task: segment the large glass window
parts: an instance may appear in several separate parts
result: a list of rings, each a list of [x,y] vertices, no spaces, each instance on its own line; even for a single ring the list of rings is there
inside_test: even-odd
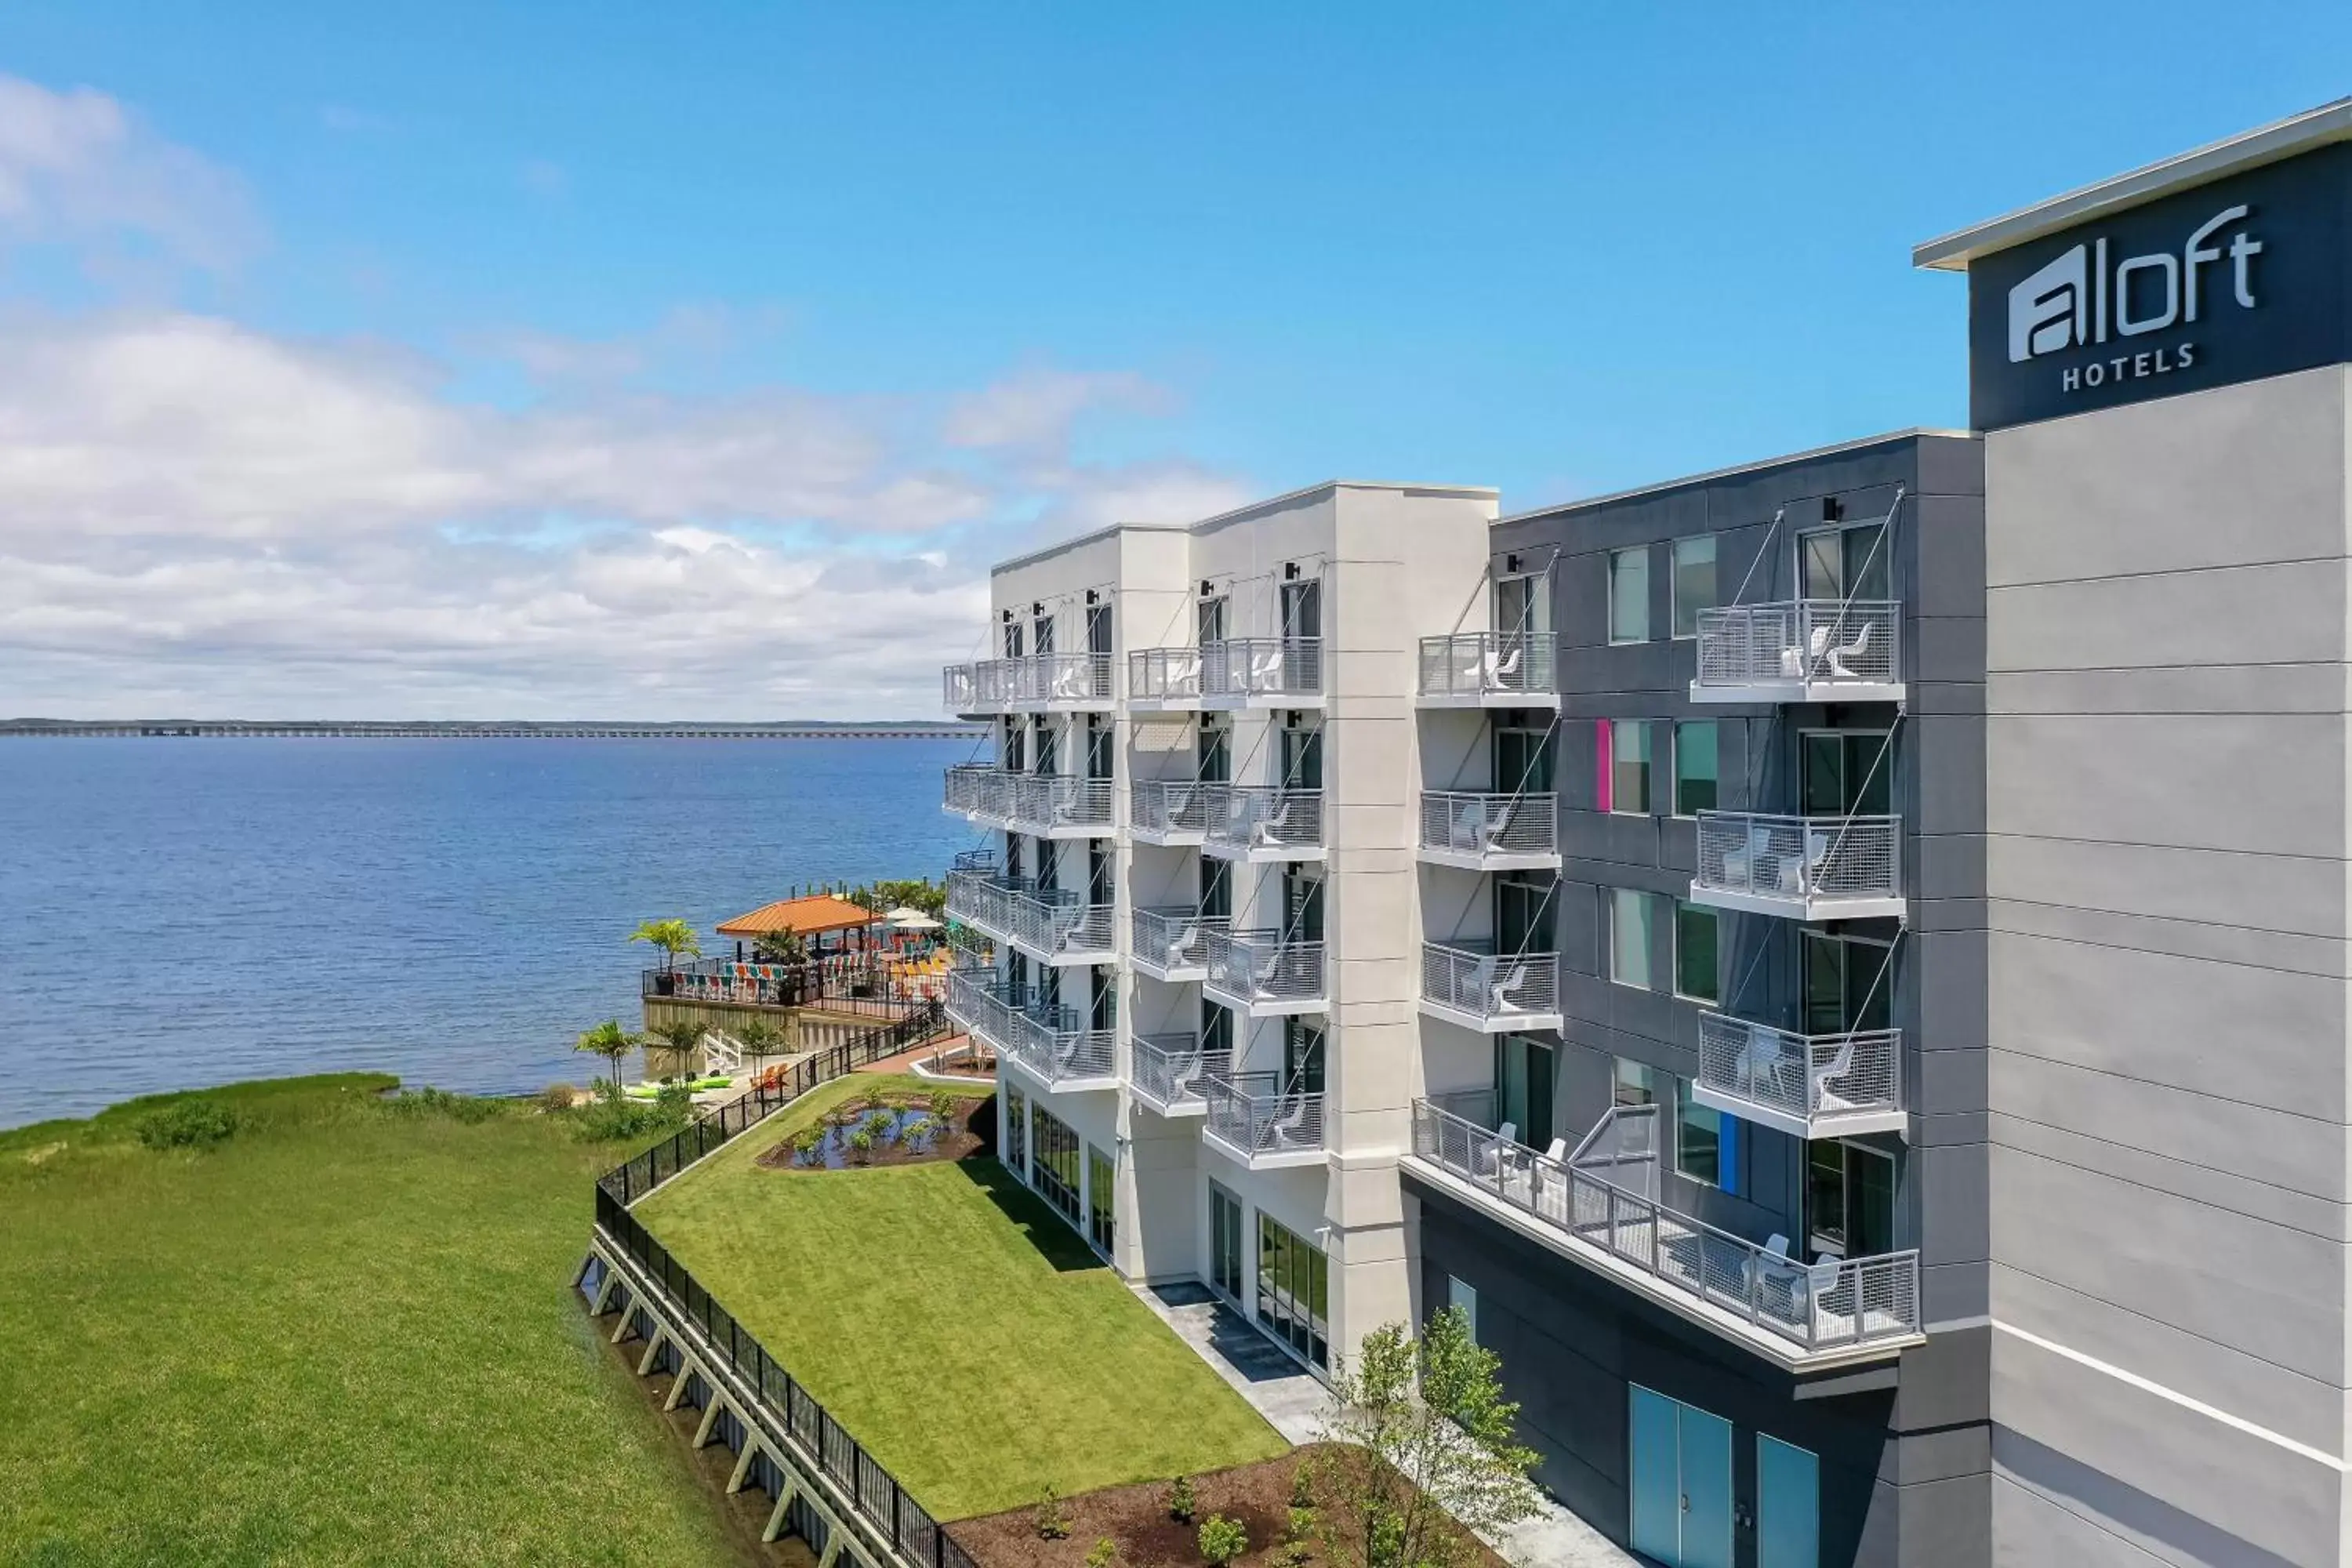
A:
[[[1321,1094],[1325,1088],[1325,1030],[1318,1022],[1296,1014],[1284,1019],[1284,1060],[1282,1086],[1283,1093]]]
[[[1828,1139],[1808,1144],[1807,1229],[1812,1248],[1847,1258],[1874,1256],[1895,1249],[1895,1161],[1886,1152],[1858,1144]]]
[[[1655,726],[1652,721],[1620,720],[1610,722],[1612,784],[1610,810],[1617,814],[1647,815],[1652,811],[1653,732]]]
[[[1806,731],[1800,736],[1801,809],[1806,816],[1882,816],[1891,812],[1894,760],[1887,731]]]
[[[1654,988],[1652,939],[1660,896],[1626,889],[1611,889],[1610,893],[1611,977],[1616,983],[1646,990]]]
[[[1549,629],[1548,597],[1542,591],[1549,577],[1531,574],[1499,575],[1495,580],[1493,605],[1496,631],[1505,634],[1541,632]]]
[[[1115,1237],[1114,1218],[1116,1184],[1115,1165],[1111,1159],[1091,1145],[1087,1145],[1087,1236],[1095,1247],[1108,1257],[1112,1254]]]
[[[1279,731],[1281,739],[1282,787],[1301,790],[1320,790],[1323,786],[1323,732],[1320,725],[1298,722],[1295,715]]]
[[[1003,1106],[1003,1160],[1026,1181],[1027,1111],[1025,1096],[1020,1089],[1008,1085],[1005,1089]]]
[[[1023,624],[1013,617],[1013,612],[1005,611],[1003,627],[1003,647],[1004,658],[1018,658],[1024,655],[1024,636]]]
[[[1543,794],[1552,790],[1552,763],[1549,725],[1536,722],[1539,716],[1518,710],[1502,710],[1497,714],[1493,733],[1493,789],[1505,794]]]
[[[1853,1031],[1884,1029],[1890,1026],[1892,976],[1884,973],[1893,952],[1889,943],[1836,937],[1806,931],[1801,947],[1802,1029],[1808,1035],[1839,1035]]]
[[[1207,783],[1229,783],[1231,761],[1231,731],[1221,716],[1202,719],[1196,739],[1196,779]]]
[[[1086,718],[1086,777],[1095,780],[1110,780],[1114,777],[1115,731],[1105,715],[1090,713]]]
[[[1230,1010],[1220,1004],[1205,999],[1201,1002],[1201,1035],[1204,1063],[1212,1069],[1222,1070],[1232,1066],[1233,1049],[1233,1016]]]
[[[1055,620],[1051,613],[1039,612],[1034,615],[1033,622],[1034,650],[1036,655],[1048,655],[1055,652]]]
[[[1643,546],[1612,552],[1608,558],[1609,589],[1609,638],[1613,644],[1650,640],[1649,603],[1649,547]]]
[[[1226,620],[1227,600],[1223,595],[1204,595],[1196,603],[1196,629],[1198,645],[1204,647],[1223,641],[1226,637]]]
[[[1495,1048],[1496,1125],[1509,1124],[1516,1130],[1517,1142],[1535,1150],[1547,1150],[1553,1138],[1554,1055],[1550,1047],[1524,1035],[1496,1036]]]
[[[1675,991],[1683,997],[1712,1003],[1719,1001],[1718,921],[1716,910],[1677,900],[1675,906]]]
[[[1285,866],[1282,879],[1285,942],[1318,942],[1323,939],[1323,881],[1319,876],[1309,876],[1294,864]]]
[[[1323,1252],[1261,1212],[1255,1301],[1257,1322],[1302,1358],[1318,1367],[1328,1365],[1328,1265]]]
[[[1874,522],[1809,531],[1798,536],[1799,563],[1802,596],[1810,599],[1880,601],[1890,598],[1890,571],[1883,522]]]
[[[1635,1108],[1658,1104],[1664,1096],[1664,1075],[1647,1064],[1624,1058],[1614,1058],[1613,1062],[1612,1085],[1612,1105],[1621,1108]]]
[[[1031,1130],[1034,1164],[1032,1181],[1036,1191],[1053,1206],[1075,1225],[1081,1223],[1079,1141],[1073,1130],[1045,1110],[1042,1104],[1031,1104]]]
[[[1556,951],[1551,907],[1558,884],[1554,879],[1522,873],[1506,873],[1496,877],[1494,893],[1496,944],[1498,952],[1508,954],[1549,952]]]
[[[1086,614],[1088,652],[1108,655],[1113,651],[1113,632],[1111,605],[1097,604],[1087,607]]]
[[[1689,817],[1703,810],[1712,810],[1717,806],[1719,776],[1717,721],[1711,720],[1680,721],[1674,726],[1674,816]]]
[[[1243,1298],[1244,1212],[1240,1201],[1223,1187],[1212,1183],[1210,1189],[1211,1203],[1212,1285],[1239,1304]]]
[[[1724,1180],[1723,1130],[1726,1120],[1718,1110],[1697,1102],[1685,1089],[1676,1097],[1675,1168],[1686,1178],[1714,1185],[1729,1186]]]
[[[1711,534],[1675,540],[1672,550],[1673,568],[1672,591],[1673,637],[1688,637],[1696,634],[1699,611],[1717,605],[1717,539]]]

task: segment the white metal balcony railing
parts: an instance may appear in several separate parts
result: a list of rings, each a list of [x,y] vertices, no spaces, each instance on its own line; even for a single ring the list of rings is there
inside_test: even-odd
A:
[[[1283,699],[1319,699],[1323,692],[1322,639],[1304,637],[1242,637],[1207,644],[1201,647],[1201,693],[1206,700],[1264,700],[1276,706]]]
[[[1449,863],[1484,868],[1528,868],[1558,863],[1557,796],[1551,793],[1530,794],[1461,791],[1424,791],[1421,796],[1420,848]]]
[[[1322,1005],[1326,994],[1324,943],[1320,941],[1284,941],[1282,933],[1272,930],[1234,931],[1228,928],[1203,931],[1206,989],[1254,1012],[1311,1011]]]
[[[1726,606],[1698,612],[1696,675],[1691,689],[1694,700],[1753,700],[1779,696],[1791,700],[1837,700],[1841,689],[1891,696],[1899,681],[1900,602],[1810,599]]]
[[[1088,962],[1107,961],[1113,953],[1113,905],[1081,903],[1074,891],[1039,888],[1031,879],[1005,877],[989,870],[960,868],[949,873],[947,913],[952,919],[968,922],[992,936],[1047,958],[1065,957]]]
[[[1419,693],[1422,698],[1442,701],[1503,706],[1544,705],[1558,699],[1557,638],[1554,633],[1487,631],[1423,637],[1419,646]]]
[[[1160,843],[1199,843],[1204,838],[1212,809],[1218,804],[1222,784],[1181,780],[1133,780],[1130,784],[1130,829],[1134,834]]]
[[[1083,1010],[1015,994],[979,973],[954,972],[950,974],[946,1009],[950,1016],[1003,1055],[1013,1058],[1041,1080],[1052,1085],[1115,1079],[1115,1030],[1088,1028]]]
[[[1131,910],[1131,960],[1167,981],[1206,978],[1208,942],[1211,932],[1223,933],[1231,922],[1223,916],[1201,916],[1188,907],[1164,908],[1137,907]]]
[[[1697,822],[1697,866],[1693,896],[1704,901],[1738,900],[1733,906],[1818,918],[1817,912],[1834,914],[1841,905],[1861,905],[1865,913],[1899,913],[1902,900],[1901,819],[1896,816],[1801,816],[1701,811]]]
[[[1024,773],[1006,772],[982,787],[983,805],[974,813],[1039,834],[1050,835],[1061,829],[1089,829],[1108,835],[1113,824],[1111,781],[1058,773]]]
[[[1284,1156],[1320,1156],[1324,1148],[1324,1094],[1285,1089],[1279,1074],[1272,1072],[1232,1072],[1212,1069],[1202,1074],[1202,1095],[1206,1108],[1205,1132],[1250,1163]]]
[[[1322,791],[1255,785],[1200,786],[1213,791],[1205,842],[1212,852],[1232,857],[1276,858],[1296,858],[1307,850],[1319,853],[1323,846],[1323,795]]]
[[[1202,692],[1202,650],[1188,647],[1169,647],[1133,650],[1128,656],[1128,697],[1131,703],[1181,703],[1197,701]]]
[[[948,666],[943,668],[943,703],[949,711],[961,713],[1010,708],[1108,702],[1112,697],[1111,654],[1077,652],[1040,654]]]
[[[1455,939],[1447,942],[1423,942],[1422,994],[1424,1003],[1486,1029],[1559,1027],[1561,1018],[1559,987],[1559,955],[1551,952],[1496,953],[1490,940]]]
[[[1702,1100],[1801,1137],[1901,1129],[1905,1122],[1901,1031],[1886,1029],[1808,1037],[1708,1011],[1699,1016],[1699,1073],[1694,1082]]]
[[[1208,1068],[1198,1036],[1191,1034],[1137,1035],[1130,1043],[1131,1081],[1137,1096],[1164,1115],[1197,1114],[1205,1109],[1203,1079]]]
[[[1878,1342],[1915,1340],[1920,1333],[1918,1257],[1916,1250],[1807,1265],[1781,1251],[1740,1237],[1672,1209],[1655,1198],[1659,1133],[1656,1106],[1617,1108],[1607,1113],[1568,1160],[1552,1159],[1423,1099],[1414,1102],[1412,1155],[1496,1202],[1644,1275],[1660,1291],[1711,1308],[1789,1348],[1796,1356],[1851,1351]]]

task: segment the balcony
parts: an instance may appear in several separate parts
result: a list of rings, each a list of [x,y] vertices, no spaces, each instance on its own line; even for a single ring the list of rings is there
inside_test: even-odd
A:
[[[1229,928],[1203,931],[1206,956],[1203,994],[1252,1018],[1324,1011],[1328,1009],[1324,944],[1321,941],[1284,941],[1282,933],[1272,930],[1234,931]]]
[[[1419,858],[1424,862],[1483,872],[1516,869],[1558,869],[1561,863],[1557,842],[1558,816],[1556,795],[1454,791],[1424,791],[1421,796]]]
[[[1250,709],[1318,709],[1324,704],[1323,645],[1320,637],[1244,637],[1204,645],[1201,649],[1201,708],[1218,710]]]
[[[1042,654],[948,666],[943,670],[943,703],[948,711],[969,718],[1024,711],[1109,710],[1113,705],[1111,657],[1108,653]]]
[[[1793,1370],[1887,1357],[1923,1341],[1916,1251],[1806,1264],[1778,1247],[1748,1240],[1673,1210],[1657,1198],[1659,1130],[1656,1106],[1612,1109],[1566,1160],[1533,1151],[1423,1099],[1414,1102],[1412,1145],[1406,1163],[1417,1176],[1518,1232],[1727,1339]]]
[[[1457,938],[1446,943],[1423,942],[1421,1011],[1433,1016],[1486,1034],[1559,1029],[1563,1021],[1559,996],[1559,955],[1552,952],[1495,953],[1491,941]]]
[[[960,764],[946,771],[943,807],[976,824],[1014,829],[1048,838],[1084,838],[1109,837],[1113,832],[1110,782],[1056,773],[1028,773],[981,764]]]
[[[1197,1036],[1189,1034],[1137,1036],[1130,1044],[1131,1083],[1138,1100],[1161,1116],[1172,1118],[1204,1114],[1206,1108],[1204,1078],[1207,1070],[1204,1054]]]
[[[1131,964],[1137,971],[1156,979],[1172,983],[1200,982],[1208,978],[1207,943],[1211,932],[1223,933],[1231,924],[1225,917],[1198,915],[1188,906],[1172,908],[1135,908],[1131,912]]]
[[[1135,712],[1194,712],[1202,707],[1203,659],[1200,648],[1175,647],[1134,650],[1128,657],[1128,705]]]
[[[1204,851],[1213,858],[1254,863],[1286,861],[1321,861],[1325,857],[1323,827],[1323,795],[1321,791],[1252,785],[1207,786],[1216,790],[1208,818]]]
[[[949,873],[947,915],[952,920],[962,921],[1049,964],[1089,964],[1114,962],[1113,905],[1082,903],[1073,890],[1039,888],[1032,879],[1008,877],[981,868],[958,868]]]
[[[1696,629],[1696,674],[1688,689],[1693,702],[1776,703],[1902,701],[1905,695],[1899,660],[1900,604],[1895,601],[1795,600],[1701,610]]]
[[[1087,1028],[1083,1011],[1016,994],[981,972],[950,972],[946,1004],[948,1016],[1049,1089],[1094,1090],[1116,1089],[1115,1030]]]
[[[1700,1064],[1693,1092],[1700,1102],[1803,1139],[1823,1139],[1874,1132],[1907,1133],[1908,1119],[1904,1104],[1901,1032],[1892,1029],[1808,1037],[1713,1013],[1700,1015]]]
[[[1324,1096],[1319,1092],[1285,1092],[1278,1074],[1272,1072],[1231,1072],[1210,1069],[1202,1075],[1206,1136],[1230,1157],[1254,1171],[1324,1163]]]
[[[1697,816],[1697,873],[1691,885],[1691,900],[1715,907],[1808,921],[1900,916],[1904,911],[1901,819],[1896,816],[1799,816],[1702,811]]]
[[[1204,842],[1210,815],[1224,785],[1178,780],[1135,780],[1130,784],[1130,834],[1137,841],[1163,846],[1198,846]]]
[[[1430,708],[1558,708],[1557,635],[1546,632],[1489,632],[1423,637],[1420,642],[1417,704]]]

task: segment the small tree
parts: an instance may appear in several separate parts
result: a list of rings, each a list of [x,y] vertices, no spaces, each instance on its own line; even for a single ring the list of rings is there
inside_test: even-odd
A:
[[[1089,1552],[1085,1561],[1087,1568],[1117,1568],[1118,1555],[1116,1544],[1111,1537],[1100,1537]]]
[[[754,1014],[733,1025],[732,1034],[749,1056],[763,1056],[772,1054],[782,1042],[782,1031],[763,1016]]]
[[[1248,1550],[1248,1540],[1245,1529],[1239,1521],[1221,1515],[1213,1515],[1201,1525],[1198,1537],[1199,1549],[1205,1563],[1221,1568]]]
[[[699,938],[687,921],[677,918],[644,921],[630,936],[629,941],[647,942],[664,952],[664,972],[674,976],[677,958],[681,953],[700,956]]]
[[[650,1025],[641,1043],[650,1045],[657,1042],[669,1051],[688,1058],[709,1031],[709,1023],[696,1016],[680,1016]],[[690,1077],[695,1067],[689,1058],[685,1070]]]
[[[1537,1512],[1538,1498],[1528,1476],[1538,1456],[1514,1441],[1517,1405],[1502,1398],[1496,1377],[1497,1358],[1473,1341],[1465,1312],[1451,1306],[1434,1317],[1418,1343],[1398,1323],[1380,1326],[1365,1338],[1358,1359],[1335,1372],[1333,1409],[1324,1423],[1324,1439],[1355,1448],[1324,1469],[1317,1479],[1340,1526],[1330,1543],[1341,1562],[1370,1568],[1455,1568],[1472,1561],[1472,1545],[1447,1520],[1486,1534]]]
[[[1171,1484],[1167,1504],[1169,1516],[1174,1522],[1189,1524],[1193,1521],[1197,1511],[1197,1503],[1192,1484],[1188,1475],[1180,1474]]]
[[[614,1093],[619,1090],[619,1074],[622,1062],[641,1042],[638,1037],[624,1029],[617,1019],[610,1019],[583,1032],[575,1043],[574,1050],[598,1055],[607,1059],[610,1067],[609,1079]]]
[[[1059,1540],[1066,1538],[1071,1529],[1070,1516],[1055,1487],[1049,1483],[1043,1489],[1034,1517],[1034,1530],[1040,1539]]]
[[[805,963],[808,958],[807,941],[798,931],[789,931],[765,932],[755,938],[753,949],[755,958],[763,963],[785,965],[796,965]]]

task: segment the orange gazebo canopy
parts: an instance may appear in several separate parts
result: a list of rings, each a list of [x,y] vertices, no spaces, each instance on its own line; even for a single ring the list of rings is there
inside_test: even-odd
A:
[[[832,895],[813,895],[772,902],[719,924],[715,929],[720,936],[742,938],[793,932],[804,936],[867,926],[877,918],[860,906]]]

